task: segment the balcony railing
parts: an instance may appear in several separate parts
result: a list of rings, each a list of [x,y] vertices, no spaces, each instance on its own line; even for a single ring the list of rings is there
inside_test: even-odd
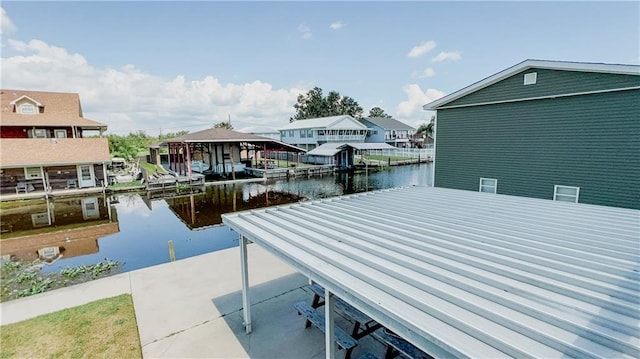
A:
[[[319,135],[316,137],[318,142],[363,142],[365,139],[365,135]]]

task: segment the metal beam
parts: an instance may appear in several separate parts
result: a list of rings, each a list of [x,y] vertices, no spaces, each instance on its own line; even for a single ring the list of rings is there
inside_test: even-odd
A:
[[[242,287],[243,313],[244,319],[243,323],[247,334],[251,333],[252,329],[251,322],[251,305],[249,295],[249,285],[248,270],[247,251],[247,247],[248,241],[245,236],[240,236],[240,243],[241,265]]]

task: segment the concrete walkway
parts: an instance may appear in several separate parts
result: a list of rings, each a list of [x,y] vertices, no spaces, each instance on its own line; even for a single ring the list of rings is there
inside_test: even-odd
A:
[[[249,246],[249,266],[253,322],[253,334],[245,335],[242,318],[240,255],[237,247],[125,273],[0,304],[0,321],[3,325],[124,293],[132,294],[144,358],[324,358],[324,334],[316,328],[304,329],[304,319],[298,315],[292,305],[299,300],[311,301],[311,294],[304,289],[307,279],[255,244]],[[382,357],[383,349],[381,344],[368,337],[361,340],[352,357],[368,351]],[[336,322],[344,328],[350,328],[352,324],[340,316]]]

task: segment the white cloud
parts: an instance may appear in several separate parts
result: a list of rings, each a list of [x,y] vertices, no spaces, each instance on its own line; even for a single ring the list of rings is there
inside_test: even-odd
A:
[[[334,30],[338,30],[348,25],[340,21],[336,21],[338,22],[333,22],[330,26],[331,29]]]
[[[431,60],[434,62],[441,62],[446,60],[457,61],[461,59],[461,55],[462,53],[458,51],[455,51],[451,52],[441,52]]]
[[[13,23],[11,19],[9,18],[4,9],[0,7],[0,35],[5,35],[9,33],[13,32],[17,30],[17,28]]]
[[[182,129],[194,131],[210,127],[215,123],[227,120],[229,115],[235,128],[240,129],[255,126],[274,129],[286,125],[293,114],[297,96],[307,90],[301,88],[275,89],[269,84],[258,80],[244,84],[222,83],[212,75],[201,79],[189,80],[179,74],[172,79],[165,79],[146,73],[130,64],[117,68],[98,68],[88,63],[82,55],[69,53],[66,49],[49,45],[39,40],[24,42],[9,39],[8,45],[22,54],[1,59],[0,65],[3,72],[3,87],[20,89],[79,93],[85,117],[108,124],[109,132],[125,134],[130,131],[144,130],[154,136],[161,127],[164,133],[177,131]]]
[[[436,42],[432,40],[430,41],[422,42],[421,44],[413,47],[410,51],[407,56],[411,58],[414,58],[419,57],[434,49],[436,46]]]
[[[435,71],[433,68],[429,67],[420,72],[413,73],[412,76],[415,78],[427,78],[432,77],[436,75]]]
[[[308,39],[312,37],[311,28],[303,24],[300,24],[297,29],[301,34],[302,39]]]
[[[422,106],[440,98],[445,95],[443,92],[436,89],[430,88],[423,92],[419,85],[415,84],[408,84],[402,87],[407,96],[407,100],[398,104],[396,112],[397,119],[405,121],[413,124],[426,122],[425,121],[431,117],[427,112],[422,109]]]

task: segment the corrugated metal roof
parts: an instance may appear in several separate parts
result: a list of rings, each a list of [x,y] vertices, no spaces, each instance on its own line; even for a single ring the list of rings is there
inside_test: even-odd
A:
[[[430,187],[414,187],[374,192],[224,215],[223,222],[238,233],[270,250],[285,261],[425,351],[437,357],[446,356],[484,358],[511,357],[555,358],[560,357],[639,358],[640,292],[640,256],[639,251],[640,211],[625,209]]]
[[[280,131],[285,130],[308,129],[314,128],[321,129],[327,128],[336,129],[347,129],[366,130],[367,127],[349,115],[341,115],[339,116],[334,116],[318,118],[306,119],[294,121],[279,129]],[[334,126],[340,122],[341,126]]]
[[[325,143],[307,152],[307,155],[318,156],[333,156],[341,151],[338,147],[344,145],[344,143],[338,142],[328,142],[330,143]]]

